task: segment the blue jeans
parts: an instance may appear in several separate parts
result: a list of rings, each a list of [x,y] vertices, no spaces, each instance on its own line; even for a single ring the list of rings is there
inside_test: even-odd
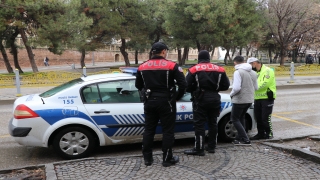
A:
[[[245,104],[233,104],[231,114],[231,120],[234,126],[238,132],[238,134],[236,137],[237,140],[246,141],[248,141],[249,140],[245,130],[245,115],[248,109],[251,105],[251,103],[247,103]]]

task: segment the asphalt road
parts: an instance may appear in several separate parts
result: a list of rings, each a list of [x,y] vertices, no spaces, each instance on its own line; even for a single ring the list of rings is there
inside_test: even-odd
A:
[[[279,89],[277,95],[278,97],[275,102],[273,118],[272,119],[275,138],[288,138],[305,136],[310,135],[320,134],[320,112],[318,110],[320,99],[319,92],[320,94],[320,88],[310,86],[301,86],[290,89],[289,88],[283,89]],[[12,105],[7,103],[0,104],[0,160],[0,169],[6,169],[41,164],[50,163],[63,160],[55,154],[52,148],[26,147],[17,144],[14,140],[8,133],[7,125],[12,115]],[[98,148],[92,156],[97,157],[111,157],[116,155],[141,154],[141,145],[140,143],[132,145],[123,145],[103,147]],[[183,149],[193,147],[193,139],[186,139],[184,140],[177,140],[175,144],[175,149]],[[161,142],[157,142],[155,145],[155,150],[160,150],[161,146]],[[255,130],[249,133],[253,136],[256,132]]]

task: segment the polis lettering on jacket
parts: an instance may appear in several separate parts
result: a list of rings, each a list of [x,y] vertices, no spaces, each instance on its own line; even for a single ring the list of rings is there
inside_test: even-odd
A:
[[[199,72],[202,71],[217,72],[225,72],[223,68],[213,64],[209,63],[202,63],[198,64],[189,69],[190,72],[193,73]]]
[[[167,66],[168,65],[168,61],[164,60],[151,60],[147,61],[145,64],[144,62],[144,66],[154,67],[155,66]]]
[[[140,71],[143,70],[172,70],[174,68],[175,64],[175,63],[172,62],[167,60],[161,59],[157,60],[149,60],[141,65],[140,67],[139,65],[139,69]]]

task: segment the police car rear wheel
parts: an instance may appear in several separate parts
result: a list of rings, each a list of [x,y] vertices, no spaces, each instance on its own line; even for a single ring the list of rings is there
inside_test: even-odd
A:
[[[53,147],[58,154],[63,157],[67,159],[74,159],[86,157],[92,152],[95,146],[94,135],[93,137],[92,133],[85,129],[81,127],[69,127],[65,129],[64,129],[57,133],[53,141]]]
[[[218,138],[220,141],[227,142],[231,142],[236,137],[237,133],[237,131],[234,126],[230,118],[230,115],[225,115],[220,121],[218,127]]]

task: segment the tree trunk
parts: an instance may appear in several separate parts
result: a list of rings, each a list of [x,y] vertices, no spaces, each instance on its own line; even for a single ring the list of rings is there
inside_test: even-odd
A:
[[[152,50],[150,48],[149,55],[149,59],[153,58],[152,57]]]
[[[246,46],[246,59],[250,58],[249,57],[249,53],[250,53],[251,46]]]
[[[128,53],[126,51],[126,40],[122,38],[121,39],[121,44],[120,51],[124,58],[125,64],[125,66],[130,66],[130,62],[128,57]]]
[[[182,59],[182,64],[180,65],[185,65],[185,63],[188,57],[189,52],[189,48],[190,47],[186,46],[185,45],[183,54]]]
[[[26,36],[25,32],[23,28],[19,29],[21,37],[23,41],[27,51],[30,63],[33,70],[33,72],[38,72],[38,69],[34,59],[34,55],[31,48],[27,43],[28,40]]]
[[[299,50],[297,46],[296,48],[294,48],[292,52],[293,52],[292,55],[292,61],[295,63],[297,63],[298,54]]]
[[[135,50],[135,64],[138,64],[138,50]]]
[[[241,46],[239,51],[239,55],[242,56],[242,48],[244,47]]]
[[[215,51],[215,47],[213,47],[211,54],[211,60],[213,60],[213,56]]]
[[[199,41],[198,40],[196,41],[198,52],[202,51],[201,50],[201,45]]]
[[[282,45],[280,48],[280,66],[284,66],[284,49]]]
[[[225,65],[226,65],[229,63],[227,62],[231,60],[230,53],[230,48],[226,48],[227,51],[225,57]]]
[[[82,68],[85,67],[85,61],[84,63],[85,57],[85,53],[86,53],[85,49],[82,49],[81,52],[80,63]]]
[[[13,56],[15,69],[18,69],[19,71],[19,73],[23,73],[23,72],[19,64],[18,59],[18,52],[17,48],[15,44],[15,40],[18,34],[19,34],[19,30],[18,32],[17,28],[15,28],[15,31],[11,36],[8,42],[10,45],[10,52]]]
[[[14,72],[10,64],[7,54],[3,45],[1,41],[0,43],[0,48],[3,58],[5,65],[7,69],[8,73],[14,73]]]
[[[246,55],[247,59],[249,58],[249,54],[251,50],[251,47],[247,49]],[[252,51],[251,54],[252,56]]]
[[[227,59],[229,55],[230,48],[226,48],[227,51],[225,55],[224,62],[226,66],[228,64],[228,60]]]
[[[236,47],[234,45],[232,52],[232,56],[233,58],[236,50]],[[229,60],[232,59],[232,57],[231,59],[229,55]]]
[[[268,48],[269,56],[269,61],[271,65],[272,62],[272,51],[270,47]]]
[[[178,63],[181,67],[182,63],[182,54],[181,56],[182,52],[181,54],[182,51],[180,47],[178,47]]]

